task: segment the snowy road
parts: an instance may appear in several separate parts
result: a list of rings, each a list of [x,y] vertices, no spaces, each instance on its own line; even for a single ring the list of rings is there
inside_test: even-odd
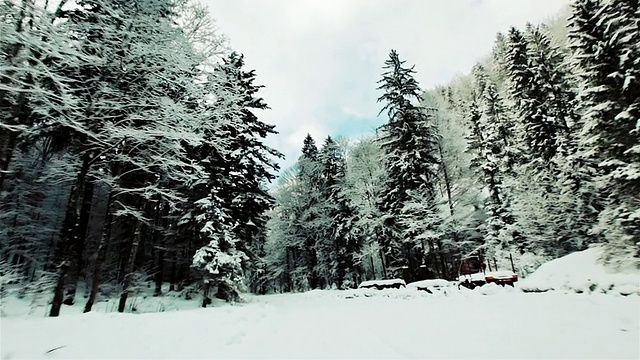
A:
[[[34,319],[2,318],[0,352],[3,359],[149,359],[258,358],[283,359],[306,358],[382,359],[435,358],[581,358],[640,359],[640,298],[636,296],[626,297],[553,293],[527,294],[515,292],[486,295],[468,293],[444,297],[358,297],[345,300],[344,293],[334,291],[287,295],[276,295],[253,298],[250,304],[195,310],[140,315],[124,314],[93,314]]]

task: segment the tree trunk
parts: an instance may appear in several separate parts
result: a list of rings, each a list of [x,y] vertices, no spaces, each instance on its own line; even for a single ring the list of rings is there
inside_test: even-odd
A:
[[[448,279],[448,272],[446,267],[446,263],[444,257],[444,251],[442,242],[439,238],[437,241],[437,245],[439,249],[439,258],[441,266],[441,273],[442,279]]]
[[[75,252],[75,246],[78,241],[77,237],[79,203],[80,197],[83,192],[82,188],[85,183],[90,163],[86,157],[77,176],[76,182],[72,188],[69,198],[58,248],[58,252],[57,257],[61,264],[58,271],[58,277],[54,294],[50,316],[58,316],[64,299],[64,288],[67,282],[69,271]]]
[[[169,282],[170,280],[170,286],[169,291],[175,291],[176,287],[175,288],[176,281],[177,263],[178,259],[177,258],[177,252],[174,248],[173,253],[174,253],[171,264],[170,277]]]
[[[65,260],[59,265],[58,272],[58,278],[56,282],[56,286],[54,290],[54,295],[51,308],[49,314],[50,317],[55,317],[59,316],[60,311],[62,304],[64,295],[64,291],[65,281],[68,269],[68,264]]]
[[[154,296],[160,296],[162,293],[162,288],[164,268],[164,260],[166,239],[162,235],[161,229],[165,227],[168,214],[169,206],[164,206],[161,201],[156,211],[155,227],[153,230],[153,246],[156,246],[157,251],[157,264],[154,278],[155,282]]]
[[[124,272],[124,276],[122,293],[120,297],[118,308],[118,312],[124,312],[128,296],[131,289],[132,281],[131,277],[133,274],[136,256],[141,240],[142,226],[142,222],[138,221],[136,225],[135,231],[133,237],[131,249],[127,260]]]
[[[443,161],[442,167],[443,175],[445,182],[445,187],[447,195],[448,206],[450,211],[450,214],[453,218],[454,214],[454,207],[452,197],[452,186],[448,170],[446,165]],[[438,146],[441,159],[444,159],[444,153],[440,142],[438,142]]]
[[[96,258],[91,279],[91,287],[89,297],[85,305],[84,312],[90,312],[95,301],[98,293],[102,275],[103,266],[106,259],[107,249],[110,240],[112,225],[111,204],[112,206],[112,193],[110,193],[107,202],[107,211],[105,223],[103,226],[100,242],[96,254]]]
[[[373,255],[371,255],[369,256],[371,268],[372,273],[372,277],[371,280],[376,278],[376,271],[374,261]]]
[[[4,185],[4,181],[6,177],[10,161],[12,157],[16,142],[17,137],[17,133],[13,131],[4,130],[0,132],[0,190],[2,190]]]
[[[291,274],[292,270],[291,269],[291,249],[288,247],[285,248],[286,262],[286,268],[285,275],[286,273],[286,278],[285,282],[289,292],[291,292],[293,287],[292,283]]]
[[[16,78],[16,70],[12,69],[0,74],[0,106],[0,114],[7,117],[2,121],[9,125],[21,125],[28,117],[26,106],[27,101],[25,91],[18,92],[18,100],[15,105],[11,104],[11,100],[8,99],[12,81]],[[2,190],[11,159],[16,145],[18,134],[15,130],[5,128],[0,130],[0,190]],[[5,59],[8,64],[13,65],[14,59],[18,56],[25,45],[25,41],[15,41],[6,48],[0,48],[6,57]],[[27,7],[30,6],[29,1],[23,0],[21,3],[20,11],[15,21],[16,26],[15,31],[19,34],[24,32],[25,20],[29,17],[27,13]],[[22,89],[28,85],[21,85]],[[9,112],[8,108],[14,108]]]
[[[384,279],[387,279],[387,268],[385,256],[383,249],[380,249],[379,253],[381,261],[382,270],[382,274]]]
[[[156,272],[154,277],[155,283],[154,296],[158,296],[162,295],[163,271],[164,273],[164,249],[160,248],[157,251],[157,265]]]
[[[217,287],[218,291],[217,290],[216,297],[218,298],[226,301],[227,302],[236,302],[240,300],[240,299],[239,295],[236,290],[230,287],[225,283],[218,283]]]
[[[210,281],[206,280],[205,279],[203,286],[203,301],[201,306],[204,308],[205,308],[212,302],[209,295],[210,289]]]
[[[74,262],[70,268],[69,279],[67,286],[64,304],[69,305],[73,305],[75,301],[75,297],[77,288],[77,284],[80,278],[81,273],[85,272],[85,265],[83,255],[85,245],[88,226],[90,218],[91,210],[95,187],[95,182],[89,179],[84,185],[83,197],[78,224],[74,229],[75,233],[74,236],[75,240],[73,257]]]

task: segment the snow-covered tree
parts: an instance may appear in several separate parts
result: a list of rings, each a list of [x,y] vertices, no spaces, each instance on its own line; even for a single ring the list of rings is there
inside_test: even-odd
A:
[[[216,286],[218,292],[217,296],[228,301],[239,301],[239,291],[244,290],[244,264],[249,258],[244,252],[238,249],[237,244],[240,241],[235,234],[233,227],[229,226],[230,221],[219,207],[222,202],[213,190],[210,196],[197,202],[196,206],[204,211],[195,220],[199,222],[204,222],[204,226],[200,231],[209,242],[197,250],[193,258],[193,267],[203,272],[205,292],[205,298],[203,302],[203,308],[209,303],[208,292],[211,285]]]
[[[389,176],[385,191],[379,202],[385,218],[385,232],[382,245],[385,252],[388,268],[394,271],[406,266],[414,277],[418,276],[417,271],[423,261],[420,249],[416,249],[416,237],[421,235],[419,229],[425,229],[436,225],[432,222],[438,216],[424,217],[424,212],[437,213],[435,204],[439,165],[438,148],[438,133],[432,116],[420,107],[421,91],[413,75],[413,67],[404,67],[405,61],[400,60],[396,51],[392,50],[389,55],[389,59],[385,61],[384,72],[377,88],[385,93],[377,99],[384,104],[381,112],[386,111],[389,122],[381,127],[380,145],[386,152],[385,162]],[[421,199],[420,204],[421,210],[417,211],[415,206],[406,206],[417,198]],[[419,225],[415,222],[430,223]]]
[[[64,2],[53,8],[46,3],[27,0],[19,1],[3,1],[0,5],[0,68],[0,191],[8,172],[11,160],[18,144],[31,136],[34,127],[41,127],[56,121],[61,116],[78,105],[78,99],[72,95],[71,90],[75,85],[67,73],[60,71],[60,65],[72,67],[91,59],[73,50],[69,45],[64,27],[58,24]]]
[[[508,76],[510,85],[509,94],[514,103],[518,129],[517,134],[528,149],[528,156],[529,162],[538,159],[547,164],[555,155],[557,151],[558,128],[554,117],[546,103],[549,99],[548,77],[546,66],[552,65],[545,62],[544,56],[548,55],[546,49],[542,48],[544,40],[539,32],[530,30],[531,36],[537,40],[537,48],[530,51],[526,38],[520,31],[512,27],[509,32],[507,44],[508,48],[507,57]]]
[[[341,194],[355,210],[348,222],[337,224],[346,230],[348,223],[350,235],[355,239],[359,239],[361,249],[356,255],[356,263],[362,263],[367,279],[376,279],[386,276],[386,268],[383,260],[384,256],[380,244],[383,225],[382,213],[378,205],[378,200],[382,195],[387,177],[386,168],[380,160],[384,155],[383,151],[378,145],[375,138],[365,138],[358,141],[350,147],[346,161],[346,170],[345,183],[341,190]]]
[[[471,155],[466,151],[469,144],[467,138],[469,132],[464,123],[464,112],[460,97],[450,86],[426,92],[424,104],[431,109],[440,135],[438,146],[439,156],[441,160],[438,203],[442,220],[439,230],[443,235],[433,241],[438,250],[438,265],[441,278],[450,278],[456,275],[457,269],[451,269],[451,260],[456,259],[469,253],[481,245],[483,236],[478,231],[482,216],[482,198],[480,181],[475,171],[471,170]]]
[[[357,219],[355,209],[347,195],[343,190],[346,186],[346,163],[343,152],[338,143],[328,136],[319,152],[319,160],[322,171],[322,182],[321,189],[324,208],[323,214],[324,220],[322,224],[324,236],[319,240],[319,255],[323,257],[318,263],[325,266],[325,271],[320,272],[327,273],[326,285],[335,285],[340,288],[357,283],[361,272],[356,261],[360,248],[360,240],[354,232]]]
[[[604,235],[609,244],[610,256],[614,258],[629,257],[637,264],[640,256],[640,216],[639,183],[640,145],[638,141],[638,122],[640,118],[640,68],[637,60],[640,56],[640,34],[638,30],[640,22],[640,9],[637,1],[614,0],[605,1],[577,0],[573,5],[573,14],[571,20],[571,47],[574,52],[582,88],[579,97],[582,115],[579,139],[580,154],[586,163],[596,167],[598,171],[594,181],[603,202],[596,231]]]
[[[514,220],[510,208],[510,196],[505,190],[504,183],[513,172],[514,160],[513,141],[510,130],[511,126],[507,111],[502,99],[493,83],[479,64],[474,69],[475,86],[480,112],[476,113],[472,110],[470,120],[476,129],[479,152],[476,155],[475,163],[479,165],[487,188],[488,195],[486,209],[487,213],[485,243],[486,249],[490,253],[500,250],[508,250],[515,246],[522,251],[525,245],[517,230],[513,228]]]

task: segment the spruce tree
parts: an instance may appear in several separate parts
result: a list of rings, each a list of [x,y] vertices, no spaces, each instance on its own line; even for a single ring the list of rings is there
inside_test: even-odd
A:
[[[381,129],[380,144],[386,153],[385,161],[389,177],[384,194],[380,200],[381,209],[385,214],[385,231],[382,244],[386,256],[387,267],[393,271],[407,266],[412,276],[416,277],[418,268],[423,261],[415,243],[417,234],[407,226],[417,222],[429,222],[437,216],[427,219],[406,211],[405,206],[417,197],[422,199],[421,204],[426,212],[436,213],[435,205],[439,163],[438,152],[438,134],[432,117],[423,110],[418,103],[422,100],[418,83],[413,76],[415,72],[412,67],[405,67],[394,49],[389,53],[389,59],[385,61],[384,72],[377,88],[385,93],[377,101],[385,103],[381,111],[386,111],[389,121]]]
[[[640,68],[637,60],[640,56],[639,5],[637,1],[614,0],[606,1],[581,0],[574,3],[571,21],[571,46],[579,67],[579,76],[583,87],[580,96],[582,115],[579,143],[582,157],[598,170],[594,180],[604,206],[599,216],[599,225],[596,231],[604,235],[609,244],[610,253],[616,257],[632,256],[637,265],[640,254],[640,216],[640,202],[637,195],[640,191],[638,179],[640,158],[637,126],[640,116]]]
[[[526,245],[523,238],[514,227],[514,219],[510,208],[511,196],[505,190],[504,184],[513,171],[513,164],[514,152],[511,148],[512,140],[510,136],[508,114],[502,100],[494,84],[488,77],[483,67],[477,64],[474,69],[475,87],[480,111],[478,115],[473,112],[471,120],[476,128],[477,136],[482,142],[477,147],[479,151],[476,162],[481,168],[484,181],[488,189],[489,197],[487,201],[486,210],[488,217],[486,224],[485,246],[490,254],[502,250],[509,250],[514,247],[523,252]]]
[[[267,190],[266,184],[275,178],[275,172],[279,169],[274,160],[282,157],[281,153],[263,144],[266,137],[277,133],[272,125],[267,124],[260,120],[256,114],[256,110],[268,110],[268,105],[256,94],[262,86],[254,84],[256,75],[254,70],[244,70],[244,55],[232,51],[216,69],[222,76],[222,86],[227,89],[233,89],[232,96],[237,99],[237,106],[240,111],[238,122],[221,129],[227,134],[226,145],[229,149],[229,155],[219,161],[224,162],[223,168],[228,182],[224,188],[228,189],[219,195],[224,207],[229,209],[229,216],[238,223],[233,229],[239,240],[237,244],[251,259],[249,272],[255,277],[263,250],[266,221],[266,213],[273,205],[274,200]]]
[[[306,279],[308,288],[315,289],[321,285],[321,278],[318,267],[318,246],[321,234],[323,216],[321,186],[322,181],[321,177],[322,169],[319,159],[319,151],[314,139],[308,133],[304,140],[301,156],[298,161],[298,181],[301,210],[296,221],[298,222],[304,241],[300,246],[299,250],[302,255],[303,263],[306,268]]]
[[[346,183],[346,161],[338,144],[331,137],[327,137],[319,154],[319,160],[322,167],[322,196],[325,210],[323,215],[325,219],[322,224],[326,235],[321,241],[325,261],[329,265],[325,267],[329,271],[328,282],[330,286],[334,284],[339,288],[357,285],[361,272],[356,268],[355,261],[360,249],[360,241],[354,232],[356,224],[355,210],[344,190]]]
[[[512,27],[508,34],[507,70],[510,86],[508,92],[514,104],[518,128],[517,134],[523,141],[527,148],[528,161],[541,161],[547,165],[557,152],[557,143],[558,131],[555,118],[546,104],[549,100],[548,76],[546,66],[551,65],[545,62],[544,56],[548,55],[540,52],[547,49],[540,49],[542,40],[538,35],[538,47],[532,51],[524,35],[518,30]]]

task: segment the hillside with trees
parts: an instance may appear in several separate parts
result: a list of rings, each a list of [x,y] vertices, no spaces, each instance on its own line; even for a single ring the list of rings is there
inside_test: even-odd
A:
[[[637,2],[621,0],[609,1],[580,0],[573,2],[568,21],[561,17],[544,25],[529,24],[521,29],[513,27],[497,35],[491,57],[473,67],[472,73],[453,80],[450,84],[422,91],[414,76],[414,69],[393,49],[385,62],[378,89],[381,113],[389,120],[367,139],[336,141],[329,136],[319,150],[309,135],[297,165],[282,178],[274,190],[276,206],[272,213],[267,237],[264,281],[272,291],[300,291],[331,286],[345,288],[369,279],[400,278],[410,281],[432,278],[455,279],[460,259],[475,254],[496,260],[498,267],[508,268],[513,257],[518,273],[526,276],[542,263],[584,249],[595,243],[607,244],[606,261],[615,268],[640,265],[640,170],[639,166],[640,70],[639,10]],[[329,163],[317,155],[330,152],[337,157]]]

